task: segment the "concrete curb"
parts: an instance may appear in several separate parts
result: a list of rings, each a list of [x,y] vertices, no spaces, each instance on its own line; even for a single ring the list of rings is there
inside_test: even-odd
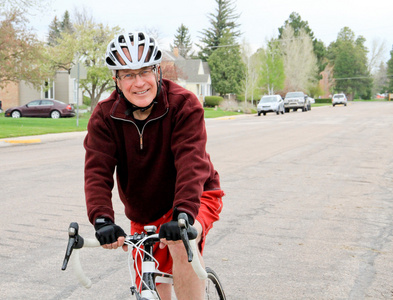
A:
[[[30,139],[26,140],[2,140],[3,142],[13,144],[21,144],[23,143],[28,144],[37,143],[41,143],[41,139]]]

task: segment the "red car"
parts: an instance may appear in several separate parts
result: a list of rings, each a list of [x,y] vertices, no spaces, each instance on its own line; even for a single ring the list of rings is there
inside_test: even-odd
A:
[[[20,117],[50,117],[56,119],[62,117],[71,117],[75,116],[75,111],[73,106],[69,104],[64,103],[60,101],[56,100],[42,99],[44,100],[35,100],[30,102],[25,105],[10,108],[5,111],[5,117],[19,118]]]

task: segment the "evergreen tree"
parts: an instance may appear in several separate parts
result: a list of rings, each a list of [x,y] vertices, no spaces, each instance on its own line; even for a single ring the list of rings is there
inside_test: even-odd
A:
[[[73,24],[71,23],[70,16],[69,12],[66,10],[63,16],[63,19],[60,25],[60,28],[62,32],[72,33],[74,30]]]
[[[193,53],[189,54],[189,53],[192,47],[191,38],[190,33],[189,35],[189,30],[185,25],[181,24],[181,25],[177,30],[177,34],[175,35],[174,44],[170,46],[172,52],[175,47],[179,49],[179,55],[180,55],[185,58],[189,58],[192,54]]]
[[[240,31],[236,29],[240,26],[236,22],[240,15],[235,14],[235,9],[232,5],[232,0],[215,0],[217,4],[216,14],[210,13],[209,15],[209,19],[211,26],[209,29],[205,29],[201,32],[203,36],[202,35],[201,41],[205,46],[197,45],[202,49],[198,55],[203,61],[207,61],[211,54],[220,46],[226,46],[223,44],[221,44],[221,40],[225,35],[229,35],[235,38],[241,35]]]
[[[53,20],[49,26],[48,41],[48,45],[52,46],[56,45],[57,42],[56,41],[60,36],[60,31],[61,33],[60,26],[57,16],[55,16]]]
[[[219,48],[212,53],[208,59],[208,63],[211,70],[211,79],[214,90],[222,96],[228,93],[239,93],[242,87],[242,83],[245,77],[246,68],[242,60],[239,45],[235,43],[233,35],[229,32],[221,38],[219,42],[220,43],[227,46]]]
[[[56,15],[53,20],[49,26],[48,41],[48,45],[53,46],[57,45],[57,41],[60,37],[62,33],[69,33],[69,34],[73,33],[74,29],[74,28],[70,20],[70,16],[68,11],[65,11],[64,15],[63,16],[63,21],[59,21]]]
[[[329,46],[328,53],[329,60],[333,66],[333,75],[335,79],[335,85],[334,90],[337,92],[343,92],[349,95],[351,100],[355,98],[355,96],[365,99],[370,99],[371,97],[372,80],[367,65],[367,49],[364,45],[365,39],[361,36],[355,40],[355,35],[353,31],[347,27],[344,27],[339,33],[336,41]]]

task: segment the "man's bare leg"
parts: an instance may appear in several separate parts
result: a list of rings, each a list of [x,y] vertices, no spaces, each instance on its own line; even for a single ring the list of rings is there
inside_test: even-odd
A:
[[[205,285],[205,281],[199,279],[197,275],[193,269],[191,263],[188,262],[188,258],[183,243],[181,242],[169,246],[169,250],[173,260],[173,270],[174,286],[176,295],[178,300],[204,300]],[[202,231],[202,227],[198,221],[195,221],[194,227],[197,229],[198,233],[197,244],[200,240],[201,233]],[[204,268],[204,261],[198,250],[198,255],[202,265]]]
[[[161,284],[157,285],[157,290],[159,294],[161,299],[164,300],[171,300],[171,298],[172,286],[169,284]]]

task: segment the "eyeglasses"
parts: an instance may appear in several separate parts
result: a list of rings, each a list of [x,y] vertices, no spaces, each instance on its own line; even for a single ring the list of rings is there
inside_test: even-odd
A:
[[[141,79],[145,79],[149,77],[153,72],[156,68],[154,65],[153,67],[147,68],[137,73],[130,73],[119,76],[117,74],[116,78],[126,82],[130,83],[135,81],[138,74]]]

